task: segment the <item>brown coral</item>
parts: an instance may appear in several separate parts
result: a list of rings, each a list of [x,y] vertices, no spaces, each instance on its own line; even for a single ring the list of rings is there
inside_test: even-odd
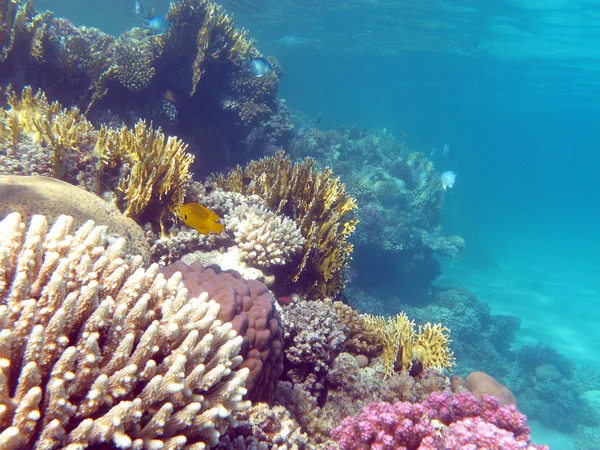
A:
[[[233,328],[244,338],[241,353],[244,359],[241,367],[247,367],[250,371],[246,385],[248,392],[247,398],[256,401],[269,401],[276,386],[283,368],[283,333],[281,319],[275,307],[275,300],[265,285],[257,280],[246,281],[236,271],[222,271],[216,266],[204,267],[198,263],[187,265],[179,262],[164,268],[160,271],[168,276],[178,271],[182,273],[184,283],[193,297],[207,292],[221,307],[218,319],[224,322],[232,322]]]
[[[141,258],[126,258],[122,239],[107,248],[103,245],[101,229],[88,222],[73,235],[68,234],[73,219],[62,215],[50,230],[44,216],[33,216],[28,229],[16,212],[0,222],[0,412],[0,448],[5,449],[43,448],[149,448],[201,448],[215,444],[220,434],[234,421],[233,414],[249,405],[241,401],[248,369],[239,369],[242,340],[230,327],[216,320],[220,306],[205,295],[190,300],[179,276],[166,281],[155,265],[146,270],[141,268]]]
[[[284,214],[294,219],[306,240],[301,261],[289,277],[288,283],[295,284],[312,298],[334,297],[345,285],[344,272],[351,260],[352,246],[348,241],[355,229],[358,220],[352,215],[357,207],[355,199],[346,194],[344,184],[337,178],[333,178],[331,170],[317,171],[314,160],[310,158],[292,164],[291,158],[281,150],[274,156],[251,162],[244,168],[239,166],[226,176],[218,175],[214,177],[216,185],[224,189],[248,195],[259,195],[277,214]]]
[[[486,394],[496,397],[499,401],[501,405],[513,404],[517,404],[516,399],[510,389],[500,383],[489,375],[483,372],[471,372],[465,379],[467,389],[480,399],[482,394]]]

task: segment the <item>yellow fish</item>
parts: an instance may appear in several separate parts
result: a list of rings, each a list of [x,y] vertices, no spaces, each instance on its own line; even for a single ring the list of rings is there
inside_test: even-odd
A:
[[[218,215],[199,203],[192,202],[183,205],[180,209],[180,214],[183,221],[186,225],[196,230],[200,233],[207,235],[212,231],[219,235],[225,226],[217,222],[220,218]]]

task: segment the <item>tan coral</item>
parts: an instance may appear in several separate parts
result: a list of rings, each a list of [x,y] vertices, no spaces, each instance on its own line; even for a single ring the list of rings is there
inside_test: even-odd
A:
[[[423,369],[451,369],[455,362],[452,352],[449,347],[450,342],[449,335],[450,330],[440,324],[433,325],[428,323],[419,327],[417,333],[414,321],[409,321],[405,313],[401,312],[394,317],[375,316],[367,314],[363,315],[366,326],[375,331],[381,340],[383,347],[383,354],[385,373],[386,378],[392,375],[396,369],[403,371],[410,371],[415,361],[419,362]]]
[[[94,153],[100,159],[103,170],[119,167],[119,178],[118,192],[125,214],[135,219],[139,217],[153,201],[160,209],[160,220],[170,216],[177,216],[184,199],[186,183],[191,179],[190,167],[194,159],[193,155],[186,152],[187,145],[175,137],[165,137],[160,128],[155,130],[147,126],[146,122],[139,120],[133,129],[125,127],[114,129],[104,127],[100,130]]]
[[[239,192],[245,195],[257,195],[263,198],[267,205],[278,214],[284,214],[294,219],[306,240],[301,261],[294,270],[288,282],[300,284],[300,288],[311,298],[324,298],[333,297],[344,288],[344,272],[350,263],[353,246],[347,241],[354,231],[358,222],[354,215],[356,201],[346,193],[344,184],[327,168],[322,171],[315,170],[315,160],[308,158],[301,162],[293,163],[288,155],[281,151],[274,156],[251,162],[246,168],[238,167],[226,176],[218,175],[214,177],[216,186],[230,191]]]
[[[128,258],[123,254],[124,240],[119,240],[108,248],[103,245],[102,231],[90,221],[71,235],[72,218],[62,215],[49,231],[45,216],[33,216],[28,228],[16,212],[0,222],[0,412],[0,445],[1,449],[54,448],[76,449],[91,446],[146,449],[163,448],[203,448],[215,444],[219,435],[235,422],[233,414],[250,406],[242,399],[248,369],[235,370],[241,362],[240,351],[242,340],[232,329],[231,324],[218,321],[219,306],[206,295],[190,300],[178,274],[166,281],[155,265],[144,271],[140,258]]]
[[[59,180],[38,176],[0,175],[0,220],[12,212],[18,212],[25,222],[35,215],[45,215],[49,221],[53,222],[61,215],[66,214],[72,216],[76,227],[81,226],[89,220],[93,220],[97,225],[107,227],[107,235],[114,235],[126,238],[126,249],[128,253],[141,255],[147,262],[150,258],[150,249],[143,230],[136,222],[120,213],[116,207],[97,196],[81,188]]]
[[[240,251],[241,260],[260,267],[269,267],[277,265],[283,265],[302,249],[305,241],[294,221],[287,217],[278,215],[264,206],[250,205],[245,204],[235,208],[224,218],[226,229],[234,234],[236,243]]]
[[[76,106],[66,110],[57,102],[50,103],[43,92],[39,91],[34,95],[30,86],[24,88],[19,97],[14,91],[7,91],[7,102],[10,109],[0,109],[0,144],[4,149],[13,148],[22,143],[30,143],[37,144],[48,150],[52,172],[52,176],[60,178],[65,174],[65,156],[68,151],[80,151],[86,146],[90,145],[95,138],[93,126],[80,112]]]

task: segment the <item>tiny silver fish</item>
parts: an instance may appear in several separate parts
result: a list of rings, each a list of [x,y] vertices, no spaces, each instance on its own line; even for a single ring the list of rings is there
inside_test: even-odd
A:
[[[135,6],[134,4],[135,14],[139,16],[140,15],[143,13],[144,8],[142,4],[141,0],[135,0]]]

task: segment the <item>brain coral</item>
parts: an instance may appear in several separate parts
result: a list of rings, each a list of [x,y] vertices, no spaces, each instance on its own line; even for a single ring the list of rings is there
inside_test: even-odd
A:
[[[108,233],[127,238],[127,252],[131,254],[141,254],[145,260],[149,260],[150,249],[142,229],[136,222],[120,213],[117,208],[95,195],[78,187],[56,179],[38,176],[0,175],[0,219],[13,212],[17,212],[26,220],[36,214],[45,215],[49,221],[54,221],[62,214],[72,216],[76,227],[80,226],[89,220],[93,220],[97,225],[108,227]]]
[[[206,291],[221,307],[218,319],[224,322],[231,322],[235,331],[243,337],[243,344],[240,353],[245,360],[240,367],[247,367],[250,371],[246,385],[248,392],[246,398],[255,401],[269,401],[283,369],[283,331],[281,319],[275,307],[275,300],[266,286],[261,281],[243,279],[237,271],[223,271],[217,266],[204,267],[199,262],[188,265],[182,262],[178,262],[160,270],[168,277],[179,270],[183,276],[183,281],[191,296],[198,296]]]
[[[465,379],[467,389],[477,397],[480,398],[484,394],[490,395],[496,397],[499,401],[501,405],[518,404],[513,394],[510,389],[503,385],[487,374],[483,372],[472,372]]]

